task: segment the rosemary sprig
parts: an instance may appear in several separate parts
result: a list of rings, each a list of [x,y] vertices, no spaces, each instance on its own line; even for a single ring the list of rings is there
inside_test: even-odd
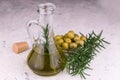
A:
[[[84,45],[85,46],[79,46],[78,48],[71,51],[67,51],[68,53],[67,57],[67,61],[66,68],[68,72],[69,73],[73,75],[75,75],[79,74],[81,78],[87,79],[86,78],[85,76],[90,74],[85,73],[85,69],[86,71],[87,69],[91,70],[90,65],[91,60],[93,60],[95,55],[96,55],[97,51],[98,52],[103,48],[105,48],[104,43],[109,44],[111,44],[103,39],[105,38],[101,38],[102,32],[104,31],[101,31],[98,35],[94,33],[96,32],[92,31],[93,32],[89,34],[87,39]],[[82,35],[84,34],[79,33]]]
[[[42,25],[43,33],[43,38],[45,39],[44,46],[44,51],[47,51],[48,53],[49,49],[48,51],[49,47],[49,25],[47,24],[44,28]]]

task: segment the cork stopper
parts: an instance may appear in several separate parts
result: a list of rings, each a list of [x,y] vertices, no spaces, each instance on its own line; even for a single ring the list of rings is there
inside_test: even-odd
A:
[[[27,50],[29,47],[29,46],[27,42],[17,42],[19,43],[14,43],[13,46],[13,51],[18,54],[19,53],[20,53]]]

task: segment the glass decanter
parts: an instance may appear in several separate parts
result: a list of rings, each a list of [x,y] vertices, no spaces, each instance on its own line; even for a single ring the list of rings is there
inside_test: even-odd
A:
[[[37,20],[31,20],[28,24],[28,28],[27,28],[30,38],[31,36],[33,47],[32,45],[32,49],[29,54],[27,59],[27,63],[31,70],[35,73],[39,75],[45,76],[49,76],[54,75],[58,73],[64,69],[66,63],[66,59],[64,54],[60,48],[58,48],[56,44],[55,44],[53,28],[51,27],[53,26],[52,21],[53,16],[55,8],[56,8],[54,4],[50,3],[44,3],[46,4],[41,4],[37,7],[39,7],[38,11],[39,13],[39,19]]]

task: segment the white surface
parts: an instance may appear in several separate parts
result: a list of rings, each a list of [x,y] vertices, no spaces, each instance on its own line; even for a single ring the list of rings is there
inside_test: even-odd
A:
[[[98,54],[91,63],[91,68],[93,68],[94,69],[90,71],[86,71],[92,76],[88,76],[86,77],[87,79],[85,80],[120,80],[120,75],[119,77],[120,71],[120,56],[119,52],[120,46],[120,8],[119,10],[120,5],[120,1],[118,0],[74,0],[74,2],[69,0],[60,0],[62,1],[49,0],[57,5],[57,9],[54,24],[55,22],[54,30],[56,34],[63,34],[67,31],[72,29],[78,32],[76,33],[81,32],[85,34],[90,33],[93,29],[98,34],[101,30],[105,31],[103,33],[103,37],[104,37],[111,43],[110,45],[106,45],[106,49],[102,50],[100,54],[99,52]],[[79,76],[74,76],[74,77],[68,74],[64,71],[60,73],[57,75],[50,77],[45,77],[39,76],[33,73],[28,67],[26,63],[26,58],[30,50],[30,49],[20,54],[15,54],[12,50],[12,45],[14,42],[25,41],[30,41],[25,27],[26,27],[27,20],[28,21],[32,19],[37,19],[38,15],[36,11],[37,7],[36,7],[39,3],[48,2],[47,0],[43,1],[37,0],[8,0],[1,0],[0,3],[0,80],[81,80]]]

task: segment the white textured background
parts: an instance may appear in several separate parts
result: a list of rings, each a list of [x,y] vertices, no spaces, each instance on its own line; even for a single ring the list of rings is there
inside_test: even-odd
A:
[[[55,76],[49,77],[44,77],[35,75],[27,66],[26,63],[26,58],[30,50],[27,51],[17,55],[13,53],[12,49],[12,45],[14,42],[23,41],[28,41],[29,43],[29,39],[26,30],[26,24],[29,20],[33,19],[37,19],[39,15],[36,10],[37,10],[37,5],[41,3],[47,2],[51,2],[55,4],[57,7],[54,19],[54,28],[55,34],[63,34],[67,31],[72,29],[76,31],[77,33],[79,32],[86,33],[84,34],[90,33],[93,29],[98,34],[101,30],[105,31],[103,33],[103,37],[104,37],[111,43],[110,45],[106,45],[106,49],[101,51],[101,53],[97,55],[91,63],[91,68],[93,68],[94,69],[90,71],[86,71],[92,76],[87,76],[87,80],[120,80],[120,75],[119,77],[120,71],[120,55],[119,51],[120,47],[120,18],[120,0],[0,0],[0,80],[81,80],[79,76],[72,77],[64,71],[59,74]]]

